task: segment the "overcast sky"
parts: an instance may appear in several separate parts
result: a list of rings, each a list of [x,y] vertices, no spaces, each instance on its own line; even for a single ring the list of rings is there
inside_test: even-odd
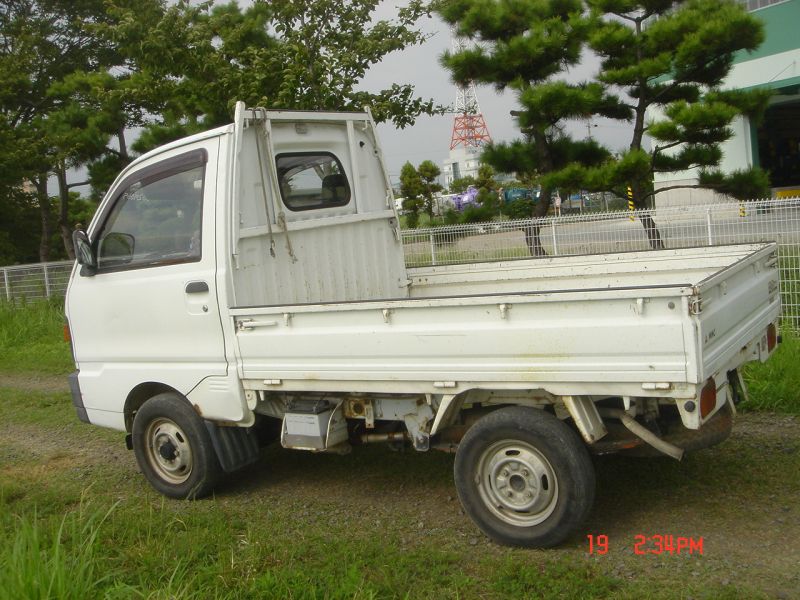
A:
[[[381,64],[372,68],[364,82],[363,89],[382,89],[394,83],[409,83],[415,86],[416,93],[423,98],[433,98],[437,103],[454,106],[457,91],[447,72],[439,63],[439,57],[450,48],[450,28],[436,17],[420,22],[420,29],[431,35],[430,39],[422,45],[387,56]],[[379,135],[390,174],[395,182],[403,164],[408,160],[415,166],[427,158],[441,167],[443,160],[448,157],[454,114],[434,117],[421,116],[414,126],[400,130],[387,123],[379,126]],[[497,94],[491,86],[478,86],[476,90],[479,103],[491,136],[496,141],[510,141],[520,136],[509,111],[519,108],[512,93]],[[592,122],[592,136],[613,149],[618,149],[630,143],[630,129],[623,123],[599,119]],[[566,77],[573,81],[585,80],[593,75],[599,62],[593,57],[587,56],[581,65],[572,70]],[[376,12],[377,19],[392,19],[396,14],[397,0],[384,0]],[[587,134],[587,121],[568,124],[568,131],[578,138],[585,138]]]

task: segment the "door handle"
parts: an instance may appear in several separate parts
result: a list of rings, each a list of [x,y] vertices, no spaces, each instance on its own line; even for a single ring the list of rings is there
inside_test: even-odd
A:
[[[186,284],[185,291],[187,294],[191,294],[207,292],[209,291],[209,285],[204,281],[193,281]]]
[[[242,319],[237,321],[236,322],[237,329],[240,331],[250,330],[259,327],[270,327],[278,325],[278,322],[273,320]]]

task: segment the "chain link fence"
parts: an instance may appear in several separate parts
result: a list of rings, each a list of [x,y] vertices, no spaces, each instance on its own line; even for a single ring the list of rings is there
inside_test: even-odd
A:
[[[800,199],[779,199],[737,203],[722,203],[669,208],[647,211],[621,211],[559,216],[534,220],[504,221],[401,231],[408,267],[529,258],[536,250],[536,237],[541,251],[551,256],[646,250],[651,248],[652,242],[670,248],[773,241],[780,244],[779,261],[785,324],[800,331]],[[64,296],[73,262],[54,262],[42,264],[0,267],[0,298],[14,303]],[[649,233],[643,224],[649,224]]]

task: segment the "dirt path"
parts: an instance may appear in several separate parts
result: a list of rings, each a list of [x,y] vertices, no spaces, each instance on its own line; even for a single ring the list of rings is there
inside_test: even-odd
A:
[[[67,377],[63,375],[47,375],[32,373],[16,373],[0,372],[0,388],[4,387],[25,390],[30,390],[46,392],[69,392],[69,387]]]

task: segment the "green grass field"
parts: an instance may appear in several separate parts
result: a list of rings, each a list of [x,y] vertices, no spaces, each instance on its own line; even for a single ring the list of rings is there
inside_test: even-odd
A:
[[[78,423],[66,387],[58,388],[58,377],[72,370],[68,346],[63,340],[61,308],[44,304],[16,309],[0,306],[0,404],[0,600],[63,598],[290,598],[294,599],[409,598],[766,598],[797,589],[797,551],[792,549],[800,521],[794,495],[800,487],[800,453],[796,447],[798,400],[797,338],[789,337],[769,363],[747,368],[751,400],[741,408],[757,412],[742,418],[749,434],[677,462],[669,459],[597,458],[598,497],[587,527],[589,533],[609,535],[611,549],[606,555],[590,555],[583,532],[555,550],[531,551],[499,547],[487,541],[461,513],[452,483],[452,454],[393,452],[382,446],[361,447],[348,456],[313,455],[274,447],[209,499],[193,502],[167,500],[148,487],[119,433]],[[632,551],[635,534],[663,534],[705,537],[705,555],[639,556]]]
[[[61,302],[37,302],[29,304],[15,305],[0,301],[0,371],[24,373],[59,374],[68,373],[74,369],[68,344],[65,343],[63,330],[65,319]]]

